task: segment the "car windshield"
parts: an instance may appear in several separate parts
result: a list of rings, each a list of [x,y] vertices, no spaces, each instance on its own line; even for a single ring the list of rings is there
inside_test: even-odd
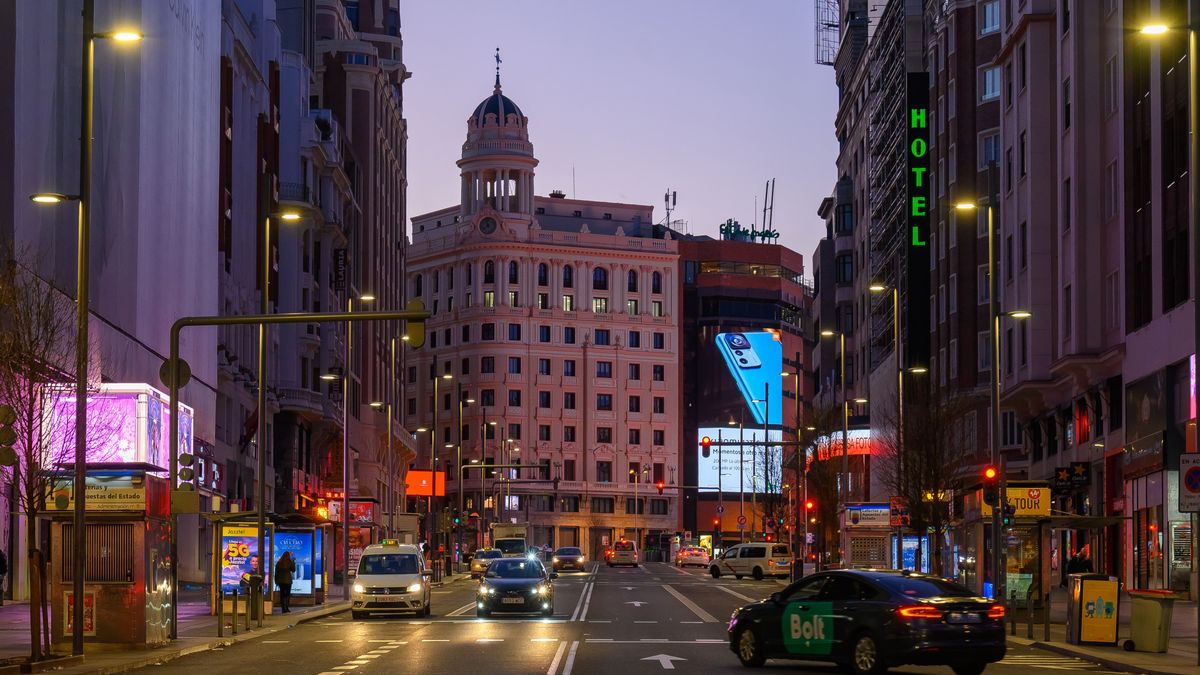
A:
[[[569,547],[565,547],[563,548],[559,548],[555,553],[556,555],[563,556],[576,556],[581,555],[581,551],[579,548]]]
[[[363,556],[359,563],[358,570],[359,575],[417,574],[420,570],[418,559],[415,554],[372,554]]]
[[[772,549],[772,555],[778,557],[785,557],[789,556],[789,553],[787,545],[775,545]]]
[[[889,576],[877,578],[877,582],[892,591],[908,597],[917,598],[952,597],[973,597],[977,594],[967,588],[951,582],[941,579],[930,577]]]
[[[476,553],[474,557],[480,559],[493,559],[502,557],[501,551],[497,550],[481,550]]]
[[[544,570],[540,562],[533,560],[502,560],[490,564],[486,573],[487,578],[530,579],[543,578]]]
[[[526,546],[522,540],[514,539],[508,540],[496,540],[496,547],[503,555],[522,554],[526,554]]]
[[[614,550],[619,551],[634,551],[635,549],[633,542],[617,542],[614,546]]]

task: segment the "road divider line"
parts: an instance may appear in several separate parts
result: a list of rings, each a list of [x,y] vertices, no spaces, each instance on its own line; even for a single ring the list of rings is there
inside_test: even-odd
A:
[[[662,587],[672,595],[704,622],[716,623],[717,619],[670,585],[667,584]]]
[[[558,644],[559,645],[551,664],[547,672],[547,675],[555,675],[567,644],[564,640]]]
[[[341,639],[327,639],[323,640],[316,640],[315,643],[341,643],[344,641]]]
[[[673,571],[686,576],[692,576],[690,573],[681,568],[672,565],[668,567]]]
[[[583,602],[589,588],[592,584],[590,582],[583,585],[583,586],[575,607],[568,621],[575,621],[582,607]]]
[[[466,612],[475,607],[475,602],[473,601],[448,613],[447,616],[460,616],[465,614]]]
[[[562,675],[569,675],[572,671],[573,665],[578,647],[579,647],[579,641],[573,641],[564,665]]]
[[[721,585],[715,585],[716,588],[734,596],[740,599],[744,600],[748,602],[757,602],[757,600]]]
[[[595,585],[593,584],[587,589],[587,597],[582,607],[579,617],[579,621],[581,622],[585,620],[589,609],[591,600]]]

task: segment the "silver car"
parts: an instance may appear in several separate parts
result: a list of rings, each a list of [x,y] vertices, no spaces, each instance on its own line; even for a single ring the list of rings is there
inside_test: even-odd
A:
[[[492,561],[503,557],[501,550],[489,548],[477,550],[473,555],[470,566],[470,573],[472,578],[477,578],[483,575]]]

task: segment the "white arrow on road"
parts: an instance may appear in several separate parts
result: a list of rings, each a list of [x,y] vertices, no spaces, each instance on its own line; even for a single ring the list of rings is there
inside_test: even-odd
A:
[[[623,587],[624,590],[634,590],[634,587]]]
[[[670,670],[676,669],[673,662],[677,660],[682,661],[687,659],[670,655],[662,654],[642,658],[641,660],[658,661],[663,669]]]
[[[624,603],[627,604],[631,604],[635,606],[635,607],[639,607],[647,603],[643,601],[631,601]]]

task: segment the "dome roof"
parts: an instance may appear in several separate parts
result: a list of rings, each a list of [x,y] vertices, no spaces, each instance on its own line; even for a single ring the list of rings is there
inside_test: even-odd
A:
[[[520,120],[524,117],[518,106],[510,99],[502,94],[498,85],[493,94],[479,104],[472,115],[480,127],[484,126],[487,114],[495,114],[498,125],[502,126],[506,124],[507,115],[514,112]]]

